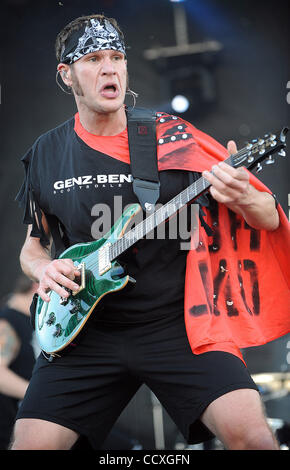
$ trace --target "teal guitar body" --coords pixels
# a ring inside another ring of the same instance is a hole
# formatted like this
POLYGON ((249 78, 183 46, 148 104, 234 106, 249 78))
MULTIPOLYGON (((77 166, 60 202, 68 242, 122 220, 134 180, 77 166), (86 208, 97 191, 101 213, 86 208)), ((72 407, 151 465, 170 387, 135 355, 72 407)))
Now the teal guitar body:
POLYGON ((140 204, 133 204, 127 208, 105 237, 93 242, 76 244, 66 250, 60 255, 59 259, 70 258, 81 273, 80 287, 78 291, 70 294, 68 298, 62 299, 55 291, 50 291, 50 302, 45 302, 39 297, 37 303, 35 317, 35 330, 38 343, 42 350, 53 355, 67 346, 79 333, 100 301, 106 294, 116 292, 124 288, 128 284, 130 277, 124 273, 122 266, 116 261, 109 262, 109 249, 123 234, 131 220, 141 209, 140 204))

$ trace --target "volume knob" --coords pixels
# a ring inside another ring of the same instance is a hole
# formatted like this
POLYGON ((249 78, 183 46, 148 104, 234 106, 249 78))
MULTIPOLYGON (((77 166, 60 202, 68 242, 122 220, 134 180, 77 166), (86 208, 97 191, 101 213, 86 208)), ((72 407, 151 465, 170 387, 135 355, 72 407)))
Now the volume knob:
POLYGON ((79 309, 80 311, 81 304, 79 300, 75 300, 73 307, 68 311, 72 314, 78 313, 79 309))
POLYGON ((63 331, 63 328, 62 328, 60 323, 59 323, 57 324, 56 324, 54 333, 53 334, 54 337, 58 337, 62 335, 63 331))

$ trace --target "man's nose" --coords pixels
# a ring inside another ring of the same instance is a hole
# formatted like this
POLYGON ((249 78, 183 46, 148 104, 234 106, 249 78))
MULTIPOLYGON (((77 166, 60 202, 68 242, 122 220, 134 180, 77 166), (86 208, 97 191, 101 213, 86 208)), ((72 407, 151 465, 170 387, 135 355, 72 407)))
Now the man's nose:
POLYGON ((103 60, 102 65, 102 73, 105 74, 114 74, 115 72, 115 68, 113 63, 111 59, 107 57, 106 56, 103 60))

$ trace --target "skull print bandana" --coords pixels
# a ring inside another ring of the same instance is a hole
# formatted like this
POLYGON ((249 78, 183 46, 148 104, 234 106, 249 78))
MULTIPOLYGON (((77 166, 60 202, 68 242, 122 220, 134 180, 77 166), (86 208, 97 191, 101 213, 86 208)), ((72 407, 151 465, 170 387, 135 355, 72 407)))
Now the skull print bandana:
POLYGON ((64 63, 71 64, 75 62, 83 56, 90 53, 101 50, 107 50, 109 49, 118 51, 126 55, 125 50, 125 45, 120 35, 113 25, 106 19, 102 20, 96 19, 90 19, 88 24, 81 29, 72 33, 65 45, 61 55, 61 62, 64 63))

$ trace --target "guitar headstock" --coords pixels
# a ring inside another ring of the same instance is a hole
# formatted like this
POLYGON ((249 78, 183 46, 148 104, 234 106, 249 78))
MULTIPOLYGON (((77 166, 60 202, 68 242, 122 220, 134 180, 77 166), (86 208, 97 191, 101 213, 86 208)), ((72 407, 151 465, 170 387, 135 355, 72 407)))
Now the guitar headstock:
POLYGON ((262 167, 261 162, 265 160, 265 164, 271 164, 275 163, 273 156, 276 152, 280 156, 285 157, 286 155, 285 149, 286 145, 286 135, 289 129, 285 126, 279 133, 267 134, 262 138, 252 140, 247 146, 234 155, 231 155, 231 162, 232 166, 237 168, 243 166, 250 170, 256 167, 257 172, 261 171, 262 167))

